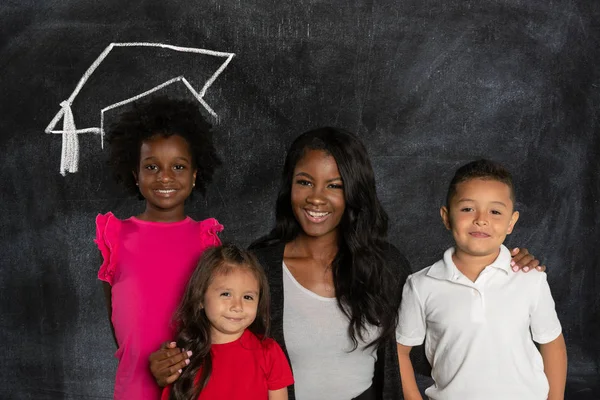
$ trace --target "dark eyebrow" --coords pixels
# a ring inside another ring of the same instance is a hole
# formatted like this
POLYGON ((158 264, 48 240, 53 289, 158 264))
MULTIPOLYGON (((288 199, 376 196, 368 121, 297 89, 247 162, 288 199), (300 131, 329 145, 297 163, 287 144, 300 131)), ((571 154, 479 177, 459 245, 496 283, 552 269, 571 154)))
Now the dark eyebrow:
POLYGON ((310 174, 304 172, 300 172, 296 174, 295 177, 302 176, 306 177, 310 179, 311 179, 315 180, 314 179, 310 174))
MULTIPOLYGON (((179 157, 175 157, 175 160, 182 160, 189 163, 192 161, 186 157, 181 156, 179 157)), ((142 161, 146 161, 156 159, 156 156, 150 156, 140 160, 142 161)))
MULTIPOLYGON (((475 200, 467 198, 463 199, 461 199, 457 202, 459 203, 464 202, 476 202, 475 200)), ((492 201, 491 203, 500 205, 505 207, 509 207, 506 204, 500 201, 492 201)))
MULTIPOLYGON (((232 292, 233 290, 234 289, 224 286, 220 286, 213 289, 216 291, 228 291, 232 292)), ((243 293, 246 294, 253 294, 258 296, 259 292, 252 290, 248 291, 243 293)))
MULTIPOLYGON (((305 172, 300 172, 296 174, 295 177, 302 176, 306 177, 312 180, 314 180, 314 178, 309 174, 305 172)), ((335 181, 343 181, 341 177, 335 177, 337 178, 333 178, 326 181, 328 183, 335 181)))

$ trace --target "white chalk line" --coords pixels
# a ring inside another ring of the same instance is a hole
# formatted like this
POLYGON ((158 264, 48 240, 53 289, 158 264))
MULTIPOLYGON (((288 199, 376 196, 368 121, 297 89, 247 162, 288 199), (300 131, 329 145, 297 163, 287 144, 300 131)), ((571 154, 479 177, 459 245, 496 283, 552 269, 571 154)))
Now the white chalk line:
POLYGON ((182 82, 192 94, 213 117, 218 118, 217 114, 203 99, 206 92, 231 61, 235 54, 204 49, 169 45, 160 43, 136 42, 129 43, 110 43, 86 71, 67 100, 63 101, 60 109, 45 129, 46 133, 63 134, 63 143, 61 153, 60 173, 65 176, 67 172, 74 173, 78 171, 79 149, 77 134, 89 133, 100 134, 101 138, 101 147, 104 148, 104 112, 124 105, 144 97, 176 82, 182 82), (193 53, 226 58, 224 62, 206 82, 199 93, 195 90, 185 77, 179 76, 169 80, 142 93, 103 108, 100 113, 100 127, 93 127, 77 129, 75 125, 71 105, 87 81, 108 55, 114 47, 156 47, 181 52, 193 53), (56 126, 61 118, 63 118, 63 130, 55 130, 56 126))

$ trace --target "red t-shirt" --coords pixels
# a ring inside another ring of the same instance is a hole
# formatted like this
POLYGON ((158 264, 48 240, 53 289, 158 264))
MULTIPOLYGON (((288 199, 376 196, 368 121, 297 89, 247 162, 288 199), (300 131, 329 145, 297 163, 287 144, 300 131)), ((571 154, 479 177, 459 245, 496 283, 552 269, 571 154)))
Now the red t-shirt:
MULTIPOLYGON (((212 364, 212 371, 206 386, 202 391, 198 400, 268 400, 268 391, 279 390, 294 383, 291 370, 288 361, 280 347, 272 338, 261 341, 247 329, 238 340, 223 344, 213 344, 211 348, 212 364)), ((163 390, 161 400, 169 400, 170 386, 163 390)))

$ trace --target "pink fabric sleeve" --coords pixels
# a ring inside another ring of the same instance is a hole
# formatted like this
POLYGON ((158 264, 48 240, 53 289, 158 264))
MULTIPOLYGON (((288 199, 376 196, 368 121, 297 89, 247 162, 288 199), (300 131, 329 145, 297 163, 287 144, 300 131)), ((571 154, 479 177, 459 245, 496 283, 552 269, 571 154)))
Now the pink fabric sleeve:
POLYGON ((202 244, 206 247, 210 247, 217 246, 221 245, 221 241, 218 236, 217 233, 221 232, 224 228, 215 218, 210 218, 204 220, 200 222, 200 239, 202 244))
POLYGON ((103 257, 103 262, 99 269, 98 276, 100 280, 105 281, 112 285, 116 266, 116 258, 115 254, 116 250, 115 245, 117 242, 121 224, 121 221, 114 216, 111 211, 105 214, 99 214, 96 218, 96 238, 94 241, 97 245, 103 257))

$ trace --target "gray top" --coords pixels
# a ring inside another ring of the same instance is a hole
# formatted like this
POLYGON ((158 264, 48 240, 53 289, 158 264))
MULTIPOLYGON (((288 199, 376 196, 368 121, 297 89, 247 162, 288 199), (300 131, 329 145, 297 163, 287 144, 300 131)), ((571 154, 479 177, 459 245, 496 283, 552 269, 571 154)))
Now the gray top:
POLYGON ((371 386, 377 353, 373 347, 365 349, 365 345, 377 337, 377 328, 370 327, 366 343, 359 340, 357 349, 350 352, 352 344, 347 332, 349 321, 339 308, 335 298, 322 297, 300 285, 295 279, 284 263, 283 268, 284 307, 283 320, 283 329, 288 352, 294 375, 296 400, 349 400, 359 395, 371 386))

